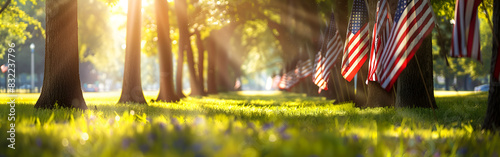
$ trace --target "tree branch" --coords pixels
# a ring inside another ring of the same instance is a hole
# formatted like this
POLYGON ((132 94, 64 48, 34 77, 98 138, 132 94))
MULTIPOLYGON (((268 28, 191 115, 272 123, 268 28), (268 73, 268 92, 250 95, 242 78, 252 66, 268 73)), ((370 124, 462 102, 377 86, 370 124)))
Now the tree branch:
POLYGON ((11 1, 12 0, 7 0, 0 10, 0 14, 7 8, 11 1))

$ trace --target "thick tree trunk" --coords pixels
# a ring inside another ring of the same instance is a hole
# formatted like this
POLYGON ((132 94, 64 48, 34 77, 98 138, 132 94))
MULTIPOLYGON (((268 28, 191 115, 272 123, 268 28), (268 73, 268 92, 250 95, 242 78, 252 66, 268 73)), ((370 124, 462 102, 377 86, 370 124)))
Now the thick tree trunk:
POLYGON ((184 47, 180 45, 179 46, 177 59, 176 74, 176 94, 181 98, 187 97, 183 94, 183 82, 182 78, 183 74, 184 56, 184 47))
POLYGON ((163 0, 155 0, 155 7, 157 22, 158 46, 159 59, 160 69, 160 89, 159 94, 156 101, 172 102, 179 101, 179 97, 175 93, 173 79, 172 48, 170 34, 170 26, 168 13, 169 11, 169 7, 167 1, 163 0))
POLYGON ((208 42, 207 46, 207 50, 208 56, 207 54, 208 60, 207 79, 207 90, 208 94, 217 94, 216 69, 215 70, 216 64, 217 53, 216 50, 216 45, 213 35, 214 37, 214 33, 211 33, 207 41, 208 42))
POLYGON ((141 52, 141 46, 140 42, 141 38, 141 0, 129 0, 128 8, 127 21, 126 49, 125 63, 123 83, 121 96, 118 103, 136 103, 145 104, 147 103, 144 97, 141 82, 141 70, 140 66, 141 52))
POLYGON ((398 78, 397 85, 397 93, 395 105, 397 107, 408 107, 437 108, 434 96, 433 77, 433 72, 432 41, 432 37, 428 36, 422 43, 419 49, 416 53, 414 58, 410 60, 406 68, 402 72, 398 78), (417 59, 420 66, 422 74, 420 73, 419 68, 417 64, 417 59), (422 80, 422 75, 425 81, 425 86, 422 80))
POLYGON ((141 82, 141 68, 137 65, 140 65, 140 59, 141 47, 140 43, 141 35, 141 0, 129 0, 129 6, 134 6, 128 8, 127 21, 126 51, 124 72, 124 76, 121 96, 118 103, 138 103, 145 104, 146 102, 143 93, 141 82))
POLYGON ((359 70, 357 74, 356 89, 355 97, 354 102, 356 107, 363 107, 367 104, 368 88, 365 82, 367 78, 368 68, 368 61, 366 61, 363 65, 361 69, 359 70))
POLYGON ((70 108, 87 109, 86 103, 83 98, 80 82, 79 73, 78 36, 77 11, 77 0, 46 0, 46 42, 45 69, 43 85, 43 88, 39 98, 35 105, 35 108, 45 108, 52 109, 56 107, 56 103, 60 107, 70 108))
POLYGON ((198 60, 197 58, 198 64, 198 79, 200 87, 204 94, 205 89, 204 80, 204 59, 205 49, 203 41, 201 38, 201 36, 199 30, 196 30, 195 35, 196 33, 196 41, 198 52, 198 60))
POLYGON ((195 68, 195 65, 193 53, 190 40, 190 35, 188 27, 187 4, 186 0, 175 0, 175 10, 176 12, 179 29, 179 47, 181 47, 185 48, 188 65, 188 71, 190 76, 191 96, 199 96, 203 95, 203 91, 201 90, 195 68))
MULTIPOLYGON (((348 10, 349 6, 348 5, 348 1, 335 1, 334 4, 334 11, 336 23, 338 27, 339 34, 341 37, 342 41, 345 41, 346 39, 347 26, 348 26, 350 10, 348 10)), ((349 101, 354 100, 355 96, 354 91, 354 82, 349 82, 342 78, 341 73, 340 74, 341 61, 338 61, 336 67, 338 72, 337 74, 340 78, 340 82, 339 86, 344 89, 342 91, 343 93, 345 102, 349 101)))
MULTIPOLYGON (((391 90, 391 92, 387 92, 385 89, 381 88, 380 84, 378 82, 374 81, 369 81, 367 86, 365 83, 365 79, 366 81, 368 76, 368 71, 362 73, 363 79, 360 83, 367 88, 367 92, 366 101, 364 105, 360 104, 359 108, 360 107, 378 107, 393 106, 394 104, 395 95, 394 90, 391 90)), ((373 30, 374 25, 376 22, 377 5, 377 1, 367 1, 369 11, 370 23, 370 30, 373 30)), ((392 12, 396 10, 394 8, 391 13, 392 15, 392 12)), ((364 64, 368 64, 368 62, 364 64)))
MULTIPOLYGON (((498 130, 500 127, 500 81, 493 77, 494 71, 496 64, 500 64, 498 61, 500 61, 500 53, 499 46, 497 42, 494 38, 493 43, 491 65, 491 78, 489 94, 488 99, 488 105, 485 119, 482 128, 490 130, 498 130)), ((500 23, 500 0, 494 0, 493 13, 493 35, 497 37, 497 40, 500 36, 500 32, 498 28, 500 23)))

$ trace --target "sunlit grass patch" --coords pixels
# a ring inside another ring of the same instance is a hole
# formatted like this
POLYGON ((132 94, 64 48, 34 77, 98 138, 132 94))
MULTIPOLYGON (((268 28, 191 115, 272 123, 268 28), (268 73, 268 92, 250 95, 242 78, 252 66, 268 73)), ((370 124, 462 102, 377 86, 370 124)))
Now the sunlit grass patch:
MULTIPOLYGON (((16 150, 7 149, 8 140, 1 140, 0 155, 15 156, 315 156, 388 156, 398 156, 467 155, 489 156, 499 153, 500 136, 479 130, 485 111, 486 94, 482 93, 465 96, 437 96, 436 100, 439 107, 436 111, 437 123, 434 119, 431 109, 402 109, 388 108, 358 109, 351 103, 336 104, 323 98, 283 92, 257 93, 234 92, 202 97, 189 97, 175 103, 151 102, 147 105, 129 104, 116 104, 119 93, 84 93, 89 110, 85 111, 71 109, 37 110, 33 108, 37 94, 21 94, 17 97, 18 103, 16 107, 16 150)), ((9 108, 6 104, 6 99, 2 96, 0 106, 0 130, 8 130, 7 116, 9 108)), ((147 100, 156 98, 157 92, 146 92, 147 100)), ((6 137, 6 131, 1 131, 0 137, 6 137)))

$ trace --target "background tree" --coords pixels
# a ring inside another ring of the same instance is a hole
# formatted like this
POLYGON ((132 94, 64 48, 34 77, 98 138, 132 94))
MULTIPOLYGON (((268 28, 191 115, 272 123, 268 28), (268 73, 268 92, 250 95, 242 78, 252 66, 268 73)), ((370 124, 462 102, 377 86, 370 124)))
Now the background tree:
MULTIPOLYGON (((201 88, 200 81, 198 81, 197 73, 196 72, 194 58, 190 40, 190 35, 188 23, 188 17, 187 13, 188 5, 186 1, 187 0, 175 0, 175 10, 177 18, 179 29, 179 53, 184 53, 185 50, 185 52, 188 65, 188 71, 190 75, 189 78, 190 78, 191 96, 200 96, 204 94, 203 90, 201 88)), ((179 57, 181 56, 180 54, 179 57)), ((178 64, 181 65, 183 64, 178 64)))
POLYGON ((170 34, 169 11, 169 6, 166 0, 155 0, 155 9, 157 22, 158 44, 159 59, 160 65, 160 89, 157 101, 162 101, 169 102, 178 101, 179 99, 175 93, 174 88, 173 78, 172 59, 172 50, 170 34))
POLYGON ((141 35, 141 0, 129 0, 128 4, 127 23, 127 28, 125 64, 122 91, 119 101, 119 103, 138 103, 143 104, 147 103, 144 97, 141 82, 141 71, 140 66, 141 52, 141 41, 140 43, 141 35))
POLYGON ((56 104, 61 107, 88 109, 83 98, 78 70, 78 35, 77 12, 77 0, 47 0, 46 3, 47 36, 46 43, 45 68, 45 73, 44 77, 43 88, 39 98, 35 105, 35 108, 54 108, 56 104))

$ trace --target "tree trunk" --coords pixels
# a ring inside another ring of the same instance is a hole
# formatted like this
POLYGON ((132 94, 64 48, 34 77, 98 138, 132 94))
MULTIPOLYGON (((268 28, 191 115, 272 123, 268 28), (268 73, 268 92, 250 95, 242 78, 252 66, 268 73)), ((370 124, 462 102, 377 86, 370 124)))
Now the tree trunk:
POLYGON ((184 56, 184 47, 180 45, 180 41, 179 43, 179 47, 178 51, 176 75, 176 94, 181 98, 187 97, 183 94, 183 82, 182 78, 183 74, 184 56))
MULTIPOLYGON (((395 94, 393 89, 391 92, 387 92, 385 89, 381 88, 380 84, 378 82, 374 81, 369 81, 367 86, 364 81, 367 80, 368 71, 362 73, 363 79, 360 83, 367 88, 367 91, 366 102, 362 105, 358 107, 378 107, 393 106, 394 104, 394 99, 395 94)), ((369 10, 370 24, 370 30, 373 30, 374 25, 376 22, 377 5, 377 1, 368 1, 367 6, 369 10)), ((396 10, 394 9, 391 11, 393 12, 396 10)), ((392 8, 394 7, 389 7, 392 8)))
POLYGON ((173 79, 172 48, 171 44, 169 16, 168 17, 169 7, 167 1, 163 0, 155 0, 155 7, 157 22, 158 46, 159 59, 160 69, 160 89, 159 94, 156 101, 172 102, 179 101, 179 97, 175 93, 173 79))
POLYGON ((77 11, 77 0, 46 0, 46 31, 47 35, 46 42, 45 69, 43 87, 41 94, 35 105, 35 108, 45 108, 52 109, 56 107, 56 103, 60 107, 70 108, 87 109, 86 103, 83 98, 80 82, 79 73, 78 36, 77 11))
POLYGON ((427 38, 423 40, 422 45, 416 53, 414 58, 410 60, 406 68, 402 72, 398 78, 397 84, 397 93, 395 107, 408 107, 437 108, 434 96, 433 77, 433 68, 432 45, 432 36, 428 36, 427 38), (420 73, 417 61, 419 62, 422 73, 420 73), (425 86, 422 80, 422 75, 425 81, 425 86))
POLYGON ((361 107, 366 106, 368 101, 367 100, 368 93, 366 92, 368 91, 367 86, 365 82, 367 78, 368 70, 368 61, 366 61, 362 66, 358 72, 357 74, 356 89, 355 97, 354 102, 356 107, 361 107))
MULTIPOLYGON (((491 78, 489 94, 488 99, 488 105, 486 114, 484 122, 482 128, 490 130, 499 129, 500 127, 500 81, 494 78, 494 72, 496 64, 500 64, 500 52, 498 42, 494 38, 493 42, 491 66, 491 78)), ((500 33, 498 28, 500 20, 500 0, 494 0, 493 9, 493 35, 500 38, 500 33)))
MULTIPOLYGON (((350 13, 349 10, 348 1, 335 1, 334 4, 334 9, 335 18, 339 33, 340 36, 343 42, 344 40, 345 42, 346 38, 347 28, 349 20, 350 13)), ((342 76, 338 76, 340 77, 340 82, 339 86, 344 89, 342 90, 344 97, 345 102, 349 101, 354 100, 355 95, 354 92, 354 82, 349 82, 345 80, 342 76)), ((337 61, 337 66, 336 66, 338 73, 335 75, 341 75, 340 71, 341 65, 341 61, 337 61)))
POLYGON ((215 33, 211 33, 207 40, 208 44, 207 45, 208 61, 207 80, 207 90, 208 94, 217 94, 216 75, 216 68, 215 70, 217 54, 216 49, 216 45, 214 37, 215 33))
POLYGON ((195 65, 194 58, 190 41, 190 34, 188 28, 188 27, 187 4, 186 0, 175 0, 175 10, 176 12, 179 29, 179 48, 180 50, 182 46, 185 51, 186 49, 186 54, 188 65, 188 71, 190 76, 191 96, 199 96, 203 95, 203 91, 201 90, 195 68, 195 65))
POLYGON ((141 52, 141 46, 140 42, 141 38, 141 0, 129 0, 128 6, 127 23, 126 48, 125 64, 122 91, 119 103, 136 103, 145 104, 147 103, 144 97, 141 82, 141 70, 140 66, 141 52))
POLYGON ((203 41, 201 38, 201 36, 199 30, 196 30, 195 35, 196 33, 196 41, 198 52, 198 60, 197 58, 198 64, 198 79, 201 90, 205 93, 204 76, 204 58, 205 50, 203 41))

